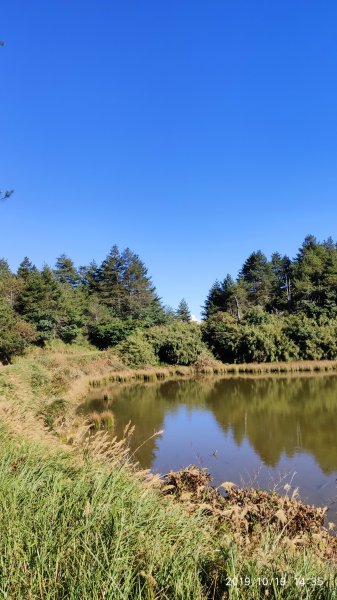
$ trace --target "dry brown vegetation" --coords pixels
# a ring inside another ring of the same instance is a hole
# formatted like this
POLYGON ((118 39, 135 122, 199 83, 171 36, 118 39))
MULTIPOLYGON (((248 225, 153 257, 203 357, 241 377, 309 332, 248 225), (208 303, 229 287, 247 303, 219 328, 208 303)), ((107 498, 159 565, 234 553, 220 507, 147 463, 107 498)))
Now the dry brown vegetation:
POLYGON ((296 499, 296 489, 292 495, 281 496, 275 492, 270 493, 262 490, 251 488, 239 488, 231 482, 224 482, 218 489, 210 485, 210 476, 206 470, 198 468, 193 465, 177 472, 170 472, 163 479, 160 486, 162 494, 172 496, 185 507, 188 512, 192 513, 200 511, 208 515, 216 529, 223 527, 234 536, 236 542, 253 552, 259 546, 261 539, 261 532, 268 530, 274 537, 274 543, 294 552, 299 549, 309 547, 315 551, 317 557, 337 562, 337 538, 330 533, 332 523, 328 529, 325 526, 325 517, 327 509, 307 505, 296 499))

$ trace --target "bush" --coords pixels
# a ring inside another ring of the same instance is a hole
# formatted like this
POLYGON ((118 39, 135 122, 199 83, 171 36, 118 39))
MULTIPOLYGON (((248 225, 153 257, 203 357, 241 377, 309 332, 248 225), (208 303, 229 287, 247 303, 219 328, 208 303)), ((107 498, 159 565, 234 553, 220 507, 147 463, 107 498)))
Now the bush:
POLYGON ((117 346, 116 349, 123 361, 130 367, 141 367, 155 365, 157 361, 153 347, 145 338, 143 332, 135 332, 117 346))
POLYGON ((199 325, 195 323, 174 322, 166 326, 153 327, 145 333, 146 337, 151 344, 160 361, 168 364, 189 365, 194 364, 202 353, 206 350, 201 337, 201 330, 199 325))
POLYGON ((218 313, 209 318, 203 326, 203 338, 218 359, 228 363, 253 362, 265 362, 283 360, 297 360, 300 356, 300 351, 294 339, 286 335, 284 322, 283 318, 267 315, 261 311, 253 310, 247 313, 244 319, 239 323, 227 313, 218 313))
POLYGON ((112 346, 115 346, 127 338, 129 335, 142 326, 142 322, 134 320, 122 321, 115 319, 110 319, 110 320, 92 324, 89 327, 89 341, 95 345, 100 349, 105 349, 112 346))
POLYGON ((218 360, 229 363, 237 362, 239 351, 242 329, 235 319, 227 313, 219 312, 209 318, 202 326, 202 337, 205 342, 218 360))
POLYGON ((287 318, 284 329, 284 332, 288 339, 292 341, 298 347, 299 353, 299 358, 306 360, 318 360, 323 358, 323 353, 320 327, 316 320, 308 318, 305 314, 300 314, 296 315, 292 315, 287 318))

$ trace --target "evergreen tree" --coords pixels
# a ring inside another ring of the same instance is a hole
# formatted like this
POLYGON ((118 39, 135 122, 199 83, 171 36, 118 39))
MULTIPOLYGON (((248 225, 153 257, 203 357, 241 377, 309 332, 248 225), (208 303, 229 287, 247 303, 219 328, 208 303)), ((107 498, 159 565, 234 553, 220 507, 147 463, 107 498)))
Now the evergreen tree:
POLYGON ((7 364, 7 363, 11 362, 12 357, 23 352, 27 345, 33 341, 35 336, 33 328, 27 323, 19 319, 17 314, 11 305, 2 298, 0 298, 0 362, 7 364))
POLYGON ((79 281, 79 276, 74 264, 72 260, 64 254, 61 254, 57 259, 54 271, 55 276, 58 281, 63 284, 67 284, 72 286, 76 286, 79 281))
POLYGON ((79 282, 82 287, 86 289, 89 294, 95 293, 99 291, 99 285, 101 274, 100 269, 95 261, 93 261, 87 266, 80 266, 78 270, 79 282))
POLYGON ((247 301, 250 306, 257 306, 266 307, 271 297, 273 274, 272 268, 265 255, 259 250, 252 253, 245 262, 239 274, 238 280, 244 284, 247 292, 247 301))
POLYGON ((102 302, 111 309, 113 314, 116 316, 122 316, 123 308, 123 302, 125 295, 125 291, 123 283, 123 267, 122 258, 118 246, 114 245, 106 258, 102 263, 100 270, 100 274, 98 288, 99 296, 102 302))
POLYGON ((36 271, 36 267, 32 263, 28 257, 25 257, 20 264, 17 272, 17 276, 25 280, 32 271, 36 271))
POLYGON ((291 262, 288 256, 283 256, 283 258, 279 252, 273 252, 271 259, 271 263, 273 274, 271 295, 270 306, 271 310, 284 310, 290 308, 291 298, 291 262))
POLYGON ((308 235, 305 239, 298 253, 293 265, 293 296, 295 309, 305 311, 308 316, 318 316, 322 314, 333 316, 337 313, 337 249, 330 238, 327 242, 319 243, 314 236, 308 235))
POLYGON ((126 318, 141 319, 150 324, 162 321, 164 315, 160 300, 152 283, 151 279, 148 275, 148 270, 139 257, 128 248, 126 248, 121 255, 121 271, 122 275, 121 279, 123 290, 122 312, 126 318))
POLYGON ((3 259, 0 259, 0 297, 10 304, 10 305, 14 305, 17 297, 20 292, 21 287, 21 283, 17 278, 11 271, 8 264, 7 260, 3 259))
POLYGON ((0 277, 3 277, 11 274, 10 268, 7 260, 3 258, 0 258, 0 277))
POLYGON ((31 322, 39 333, 39 341, 43 342, 55 335, 57 325, 64 308, 61 285, 55 279, 52 270, 46 265, 41 272, 37 271, 33 271, 27 276, 22 290, 18 297, 16 304, 16 308, 26 321, 31 322))
POLYGON ((240 321, 242 312, 246 305, 246 293, 244 287, 240 282, 235 283, 231 276, 228 274, 221 283, 217 280, 213 285, 209 293, 203 308, 203 317, 206 319, 218 312, 227 312, 240 321))
POLYGON ((217 312, 225 310, 222 303, 222 287, 219 281, 217 279, 212 286, 209 292, 204 305, 202 308, 202 314, 203 318, 207 320, 211 316, 217 312))
POLYGON ((180 302, 177 309, 176 314, 179 320, 185 322, 190 322, 191 320, 191 314, 187 303, 185 299, 183 298, 180 302))

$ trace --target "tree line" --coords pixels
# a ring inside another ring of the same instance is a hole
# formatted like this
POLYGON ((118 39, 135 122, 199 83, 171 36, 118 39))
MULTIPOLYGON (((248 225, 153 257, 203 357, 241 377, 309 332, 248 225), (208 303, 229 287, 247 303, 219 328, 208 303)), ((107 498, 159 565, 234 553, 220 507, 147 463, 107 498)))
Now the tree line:
POLYGON ((306 237, 293 260, 276 252, 268 259, 260 250, 253 252, 244 263, 235 281, 230 275, 212 285, 203 307, 203 323, 192 323, 189 308, 185 300, 181 301, 177 310, 164 306, 156 291, 145 265, 138 255, 128 248, 122 251, 115 245, 100 265, 95 262, 77 268, 72 260, 62 253, 53 268, 46 265, 39 270, 26 256, 14 274, 5 259, 0 259, 0 361, 9 362, 14 355, 21 354, 29 344, 45 345, 49 340, 60 339, 66 343, 91 343, 101 350, 114 346, 130 366, 164 363, 191 364, 203 353, 226 362, 257 362, 304 359, 337 359, 337 245, 331 238, 320 243, 311 235, 306 237))
POLYGON ((216 357, 226 362, 239 362, 308 359, 337 359, 337 245, 331 238, 320 243, 313 235, 307 235, 294 260, 277 252, 273 253, 270 260, 259 250, 251 253, 243 265, 235 282, 229 274, 221 281, 216 281, 209 291, 203 309, 204 325, 203 336, 216 357))
POLYGON ((25 256, 16 273, 12 272, 6 260, 0 258, 0 360, 8 363, 13 355, 22 353, 28 344, 44 345, 47 341, 58 338, 67 343, 87 340, 102 349, 115 345, 127 337, 132 331, 166 323, 173 320, 188 322, 191 318, 186 301, 182 300, 176 311, 163 306, 145 266, 139 256, 127 248, 121 252, 117 246, 113 247, 101 264, 94 263, 76 268, 73 261, 64 254, 58 257, 54 269, 46 265, 40 270, 25 256))

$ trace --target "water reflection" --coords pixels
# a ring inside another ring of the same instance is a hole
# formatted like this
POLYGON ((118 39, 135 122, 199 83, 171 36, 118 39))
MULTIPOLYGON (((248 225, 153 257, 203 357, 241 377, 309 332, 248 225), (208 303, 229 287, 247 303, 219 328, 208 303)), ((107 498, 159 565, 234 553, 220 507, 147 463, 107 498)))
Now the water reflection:
POLYGON ((337 376, 332 376, 307 377, 255 378, 236 377, 221 379, 191 380, 175 380, 155 384, 115 385, 107 389, 92 392, 85 405, 81 410, 87 412, 94 410, 112 410, 116 423, 115 433, 121 435, 125 426, 130 420, 135 426, 133 450, 142 445, 136 455, 142 466, 163 472, 193 463, 201 464, 210 469, 216 482, 230 479, 239 483, 240 478, 248 479, 258 472, 258 484, 267 487, 271 477, 278 479, 281 472, 296 473, 295 480, 307 500, 321 504, 330 503, 336 495, 337 455, 337 376), (150 438, 154 432, 163 429, 165 433, 159 438, 150 438), (103 401, 104 393, 110 397, 103 401))

